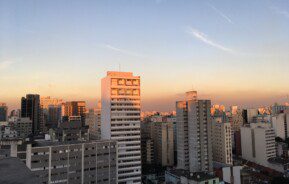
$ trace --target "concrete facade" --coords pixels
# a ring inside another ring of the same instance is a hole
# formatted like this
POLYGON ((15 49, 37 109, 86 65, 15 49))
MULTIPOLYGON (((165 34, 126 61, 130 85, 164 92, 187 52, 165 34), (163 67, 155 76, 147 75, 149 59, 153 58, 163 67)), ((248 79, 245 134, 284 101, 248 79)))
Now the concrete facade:
POLYGON ((107 76, 101 80, 101 98, 102 102, 101 107, 101 137, 104 139, 116 140, 118 145, 118 183, 122 184, 131 183, 141 183, 141 150, 140 127, 140 76, 134 76, 129 72, 107 72, 107 76))
POLYGON ((173 166, 174 164, 174 136, 173 123, 170 123, 160 122, 158 123, 154 123, 154 140, 155 156, 157 163, 163 166, 173 166))
POLYGON ((213 142, 212 140, 213 156, 213 160, 217 162, 220 162, 225 164, 232 165, 233 163, 232 144, 231 128, 231 124, 229 123, 227 123, 217 122, 213 120, 212 132, 213 142))
POLYGON ((30 144, 27 145, 26 156, 26 166, 40 179, 42 183, 52 184, 53 183, 64 183, 77 184, 92 183, 115 184, 116 182, 116 144, 114 141, 99 141, 95 142, 75 143, 63 144, 57 145, 53 143, 50 145, 42 144, 44 145, 33 146, 30 144))
POLYGON ((190 172, 197 172, 206 171, 210 172, 213 170, 212 151, 212 136, 211 134, 212 130, 211 109, 211 104, 210 100, 197 100, 197 91, 191 91, 186 93, 186 100, 177 102, 176 104, 177 122, 176 121, 177 127, 177 160, 179 169, 190 170, 190 172))
POLYGON ((247 160, 258 164, 263 166, 268 167, 269 165, 267 160, 270 158, 276 157, 275 138, 275 136, 274 129, 269 127, 253 126, 252 124, 252 127, 248 126, 244 127, 241 128, 241 136, 242 154, 242 158, 246 159, 247 160))

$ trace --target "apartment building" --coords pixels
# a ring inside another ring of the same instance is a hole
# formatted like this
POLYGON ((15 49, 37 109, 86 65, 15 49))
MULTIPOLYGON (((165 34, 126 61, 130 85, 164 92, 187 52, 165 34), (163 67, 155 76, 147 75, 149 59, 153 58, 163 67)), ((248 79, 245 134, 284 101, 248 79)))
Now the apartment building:
POLYGON ((102 102, 101 107, 101 137, 104 139, 109 139, 117 141, 118 147, 118 183, 122 184, 131 183, 141 183, 141 151, 140 128, 140 76, 135 76, 130 72, 107 72, 107 76, 102 79, 101 84, 101 98, 102 102))
POLYGON ((177 150, 178 160, 178 169, 190 170, 190 172, 200 172, 205 171, 210 172, 213 170, 212 155, 212 137, 211 133, 212 129, 211 110, 211 100, 197 100, 197 92, 191 91, 186 93, 186 101, 180 101, 176 103, 177 121, 177 138, 178 146, 177 150))
POLYGON ((274 129, 269 126, 263 126, 251 124, 252 125, 248 126, 241 127, 241 136, 242 156, 243 158, 249 161, 254 162, 258 164, 263 166, 268 167, 268 159, 271 158, 276 157, 275 138, 275 134, 274 129))
POLYGON ((233 163, 232 144, 231 127, 231 124, 229 123, 225 123, 220 120, 217 119, 219 118, 215 118, 213 119, 212 128, 212 137, 213 159, 214 161, 223 163, 228 165, 232 165, 233 163))
POLYGON ((164 166, 174 166, 174 134, 173 123, 171 122, 156 122, 158 123, 154 123, 154 133, 153 135, 155 152, 155 156, 157 164, 164 166))
POLYGON ((35 145, 28 144, 26 151, 26 166, 40 179, 43 184, 61 183, 80 184, 117 184, 116 177, 116 142, 112 141, 103 141, 85 142, 64 143, 46 142, 48 141, 39 142, 35 145))

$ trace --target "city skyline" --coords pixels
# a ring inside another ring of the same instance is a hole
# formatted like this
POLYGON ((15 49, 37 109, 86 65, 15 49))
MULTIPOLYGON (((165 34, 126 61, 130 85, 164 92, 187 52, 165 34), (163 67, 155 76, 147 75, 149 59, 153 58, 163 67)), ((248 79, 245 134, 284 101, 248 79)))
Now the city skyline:
POLYGON ((100 98, 100 80, 107 71, 119 70, 124 71, 131 71, 142 78, 142 110, 151 110, 166 111, 174 109, 176 100, 183 99, 182 92, 193 89, 198 91, 200 98, 209 98, 214 103, 229 105, 238 105, 242 107, 255 107, 273 104, 275 102, 283 103, 289 101, 287 79, 289 75, 288 50, 289 36, 286 30, 289 30, 289 16, 288 2, 280 0, 272 2, 268 0, 252 2, 251 1, 233 2, 226 0, 216 2, 210 1, 195 2, 166 0, 158 0, 144 1, 140 0, 108 3, 112 1, 84 1, 80 3, 76 1, 45 1, 41 2, 29 1, 0 1, 1 12, 0 25, 0 76, 2 88, 0 92, 0 101, 6 103, 10 110, 20 107, 20 98, 26 94, 34 93, 63 99, 67 101, 74 100, 85 100, 89 107, 96 107, 97 102, 100 98))

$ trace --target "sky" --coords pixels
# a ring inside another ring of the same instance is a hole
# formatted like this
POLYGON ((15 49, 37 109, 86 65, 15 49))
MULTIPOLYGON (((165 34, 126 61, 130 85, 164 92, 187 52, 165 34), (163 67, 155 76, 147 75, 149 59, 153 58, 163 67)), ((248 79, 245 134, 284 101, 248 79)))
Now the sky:
POLYGON ((244 107, 255 107, 269 105, 275 102, 283 103, 289 100, 289 0, 245 0, 239 1, 225 0, 83 0, 0 0, 0 102, 6 102, 11 109, 20 107, 20 98, 28 93, 37 93, 43 96, 50 96, 70 100, 86 100, 89 107, 93 107, 100 98, 100 79, 105 76, 107 71, 129 71, 141 77, 142 110, 170 111, 175 109, 175 101, 183 99, 185 92, 193 89, 198 91, 199 98, 211 99, 214 104, 237 105, 244 107))

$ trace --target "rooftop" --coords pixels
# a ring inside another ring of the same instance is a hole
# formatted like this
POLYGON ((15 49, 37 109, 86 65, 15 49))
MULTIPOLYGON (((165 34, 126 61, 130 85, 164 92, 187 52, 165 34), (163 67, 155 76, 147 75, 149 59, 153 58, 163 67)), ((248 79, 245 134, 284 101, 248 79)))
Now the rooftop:
POLYGON ((32 184, 41 183, 39 180, 29 169, 20 159, 16 158, 6 158, 4 159, 0 159, 0 171, 1 175, 0 179, 0 183, 11 184, 32 184))
POLYGON ((205 181, 217 178, 217 177, 206 172, 200 172, 190 173, 189 171, 180 169, 171 169, 173 170, 169 170, 165 172, 172 174, 170 175, 174 175, 180 178, 181 177, 185 177, 189 179, 190 180, 191 180, 199 182, 205 181))

